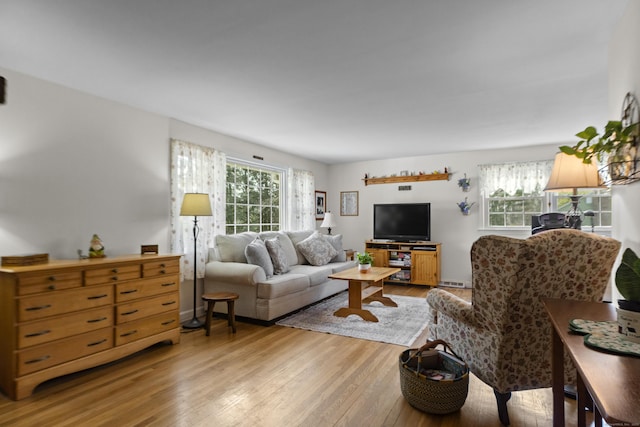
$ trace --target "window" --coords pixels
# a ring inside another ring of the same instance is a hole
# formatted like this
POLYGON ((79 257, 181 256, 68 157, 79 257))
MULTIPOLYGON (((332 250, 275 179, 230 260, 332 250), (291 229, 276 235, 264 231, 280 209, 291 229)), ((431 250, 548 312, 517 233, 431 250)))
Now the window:
MULTIPOLYGON (((480 181, 484 218, 483 223, 486 228, 531 228, 531 217, 546 212, 568 212, 571 206, 570 192, 545 192, 544 188, 549 178, 553 161, 544 161, 526 162, 486 165, 480 165, 480 181)), ((611 227, 611 199, 609 189, 585 189, 577 191, 582 197, 579 203, 579 209, 585 212, 591 211, 595 215, 585 217, 583 221, 583 227, 611 227)))
POLYGON ((283 170, 250 164, 230 159, 227 163, 226 190, 226 234, 234 234, 249 231, 255 232, 268 231, 277 231, 281 229, 282 219, 282 210, 281 197, 283 185, 284 174, 283 170))

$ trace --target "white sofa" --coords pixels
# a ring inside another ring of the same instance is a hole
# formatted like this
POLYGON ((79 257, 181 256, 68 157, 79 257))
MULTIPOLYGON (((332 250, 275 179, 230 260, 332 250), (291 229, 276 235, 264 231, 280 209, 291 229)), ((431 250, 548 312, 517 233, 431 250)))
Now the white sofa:
MULTIPOLYGON (((329 275, 355 266, 355 261, 347 261, 342 245, 342 235, 328 236, 312 231, 286 232, 281 231, 257 233, 247 232, 234 235, 218 235, 215 239, 215 246, 209 250, 209 256, 205 271, 204 286, 205 292, 236 292, 240 297, 235 303, 236 316, 268 322, 347 289, 347 282, 342 280, 328 279, 329 275), (262 241, 266 243, 269 250, 265 261, 262 241), (279 259, 273 257, 272 248, 281 255, 279 259), (268 272, 275 266, 276 271, 270 278, 268 272), (263 256, 257 260, 255 254, 256 249, 263 256), (288 272, 278 274, 279 267, 288 272), (327 248, 326 242, 332 249, 327 248)), ((221 305, 215 309, 226 313, 226 305, 221 305)))

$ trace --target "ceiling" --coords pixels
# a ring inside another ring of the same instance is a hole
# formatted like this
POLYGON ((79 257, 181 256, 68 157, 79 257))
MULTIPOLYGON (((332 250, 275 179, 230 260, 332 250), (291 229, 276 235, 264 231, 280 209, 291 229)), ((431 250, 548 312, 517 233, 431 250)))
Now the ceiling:
MULTIPOLYGON (((101 0, 0 0, 0 66, 276 149, 329 164, 460 151, 571 142, 574 134, 588 125, 603 125, 608 119, 607 45, 628 0, 255 0, 101 0)), ((7 82, 7 102, 11 100, 11 81, 7 82)))

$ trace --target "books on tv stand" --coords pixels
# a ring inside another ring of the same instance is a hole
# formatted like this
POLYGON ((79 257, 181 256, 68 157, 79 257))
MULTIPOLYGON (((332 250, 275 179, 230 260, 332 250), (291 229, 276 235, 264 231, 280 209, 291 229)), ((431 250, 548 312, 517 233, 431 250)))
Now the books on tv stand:
POLYGON ((417 285, 436 286, 440 283, 440 257, 441 243, 433 242, 403 242, 386 240, 382 241, 378 239, 372 239, 365 242, 365 251, 371 253, 374 259, 373 265, 383 267, 399 267, 403 269, 399 274, 395 275, 388 280, 391 283, 401 283, 417 285))

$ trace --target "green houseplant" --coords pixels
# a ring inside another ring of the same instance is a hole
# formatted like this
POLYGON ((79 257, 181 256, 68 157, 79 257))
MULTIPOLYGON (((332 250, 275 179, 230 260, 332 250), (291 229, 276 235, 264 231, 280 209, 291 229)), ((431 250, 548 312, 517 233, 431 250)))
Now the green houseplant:
MULTIPOLYGON (((561 146, 560 150, 566 154, 575 156, 583 160, 584 163, 591 163, 594 158, 602 162, 607 157, 611 156, 615 157, 621 155, 625 152, 636 148, 639 123, 624 126, 622 121, 610 121, 604 126, 604 131, 601 136, 595 127, 590 126, 575 135, 581 140, 573 146, 561 146)), ((608 161, 617 161, 614 157, 608 161)))
POLYGON ((640 260, 632 249, 628 248, 624 251, 621 263, 616 272, 615 280, 616 286, 621 294, 625 299, 618 300, 619 307, 617 311, 619 332, 623 334, 629 341, 640 343, 640 260))
POLYGON ((370 269, 373 262, 373 258, 371 254, 367 252, 362 252, 364 253, 356 253, 356 257, 358 264, 359 271, 366 272, 370 269))

